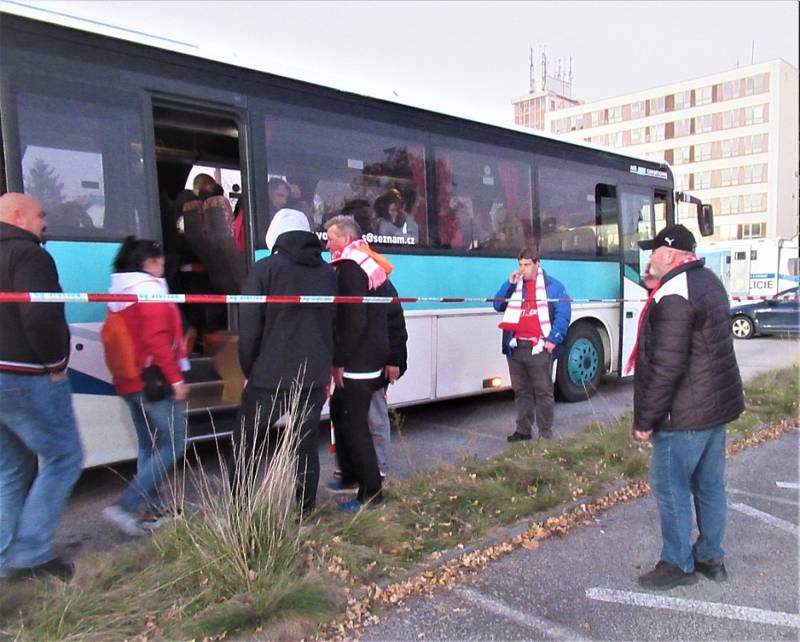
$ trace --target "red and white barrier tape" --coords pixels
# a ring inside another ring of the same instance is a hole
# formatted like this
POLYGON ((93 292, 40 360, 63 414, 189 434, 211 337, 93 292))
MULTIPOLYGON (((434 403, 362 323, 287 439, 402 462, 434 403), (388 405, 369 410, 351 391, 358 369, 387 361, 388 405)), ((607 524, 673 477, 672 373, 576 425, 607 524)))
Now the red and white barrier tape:
MULTIPOLYGON (((0 292, 0 303, 92 303, 115 302, 144 303, 161 303, 166 302, 196 304, 262 304, 266 303, 289 304, 334 304, 441 303, 485 303, 504 302, 509 300, 502 298, 435 297, 384 297, 289 295, 232 295, 210 294, 112 294, 108 293, 0 292)), ((606 299, 580 298, 568 298, 564 299, 548 299, 549 302, 598 303, 644 302, 647 298, 635 299, 610 298, 606 299)), ((733 301, 787 301, 800 300, 800 295, 770 296, 736 296, 728 297, 733 301)))

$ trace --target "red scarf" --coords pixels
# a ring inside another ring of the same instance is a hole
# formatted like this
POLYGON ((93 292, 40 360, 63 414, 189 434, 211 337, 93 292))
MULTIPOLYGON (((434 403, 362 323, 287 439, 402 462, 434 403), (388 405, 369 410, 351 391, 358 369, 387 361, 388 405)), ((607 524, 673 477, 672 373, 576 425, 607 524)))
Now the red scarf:
MULTIPOLYGON (((661 286, 663 277, 650 293, 646 302, 642 309, 637 328, 637 338, 630 356, 623 371, 623 375, 630 373, 634 368, 638 352, 638 348, 645 320, 652 302, 656 293, 661 286)), ((676 265, 670 272, 685 264, 698 260, 698 256, 693 256, 685 258, 676 265)))

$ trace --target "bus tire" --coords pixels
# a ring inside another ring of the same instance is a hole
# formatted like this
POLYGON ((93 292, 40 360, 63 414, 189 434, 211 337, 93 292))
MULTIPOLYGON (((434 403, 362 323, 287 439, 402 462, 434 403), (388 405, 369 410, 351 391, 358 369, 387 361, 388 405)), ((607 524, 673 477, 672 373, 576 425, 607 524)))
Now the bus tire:
POLYGON ((586 400, 596 392, 601 377, 603 373, 605 360, 602 340, 597 330, 588 323, 579 323, 571 326, 557 360, 556 377, 556 395, 559 399, 571 402, 586 400))

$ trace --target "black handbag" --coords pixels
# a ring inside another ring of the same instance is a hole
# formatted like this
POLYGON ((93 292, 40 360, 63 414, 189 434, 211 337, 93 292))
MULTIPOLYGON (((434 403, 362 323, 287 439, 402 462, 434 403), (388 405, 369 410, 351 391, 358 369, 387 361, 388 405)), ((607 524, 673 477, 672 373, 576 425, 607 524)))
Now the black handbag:
POLYGON ((164 400, 171 387, 161 370, 157 365, 151 365, 144 368, 141 373, 141 378, 144 385, 144 394, 147 400, 152 402, 164 400))

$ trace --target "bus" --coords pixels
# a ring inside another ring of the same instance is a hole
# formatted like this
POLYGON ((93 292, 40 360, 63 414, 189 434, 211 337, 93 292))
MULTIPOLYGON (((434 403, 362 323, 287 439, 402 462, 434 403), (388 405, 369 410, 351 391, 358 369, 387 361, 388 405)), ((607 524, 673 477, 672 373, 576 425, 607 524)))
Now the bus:
MULTIPOLYGON (((688 194, 675 193, 672 171, 666 164, 516 128, 486 123, 297 79, 186 51, 186 47, 98 24, 5 3, 0 26, 0 121, 2 136, 1 190, 31 193, 43 202, 48 216, 47 248, 56 261, 64 292, 106 292, 112 259, 126 234, 161 240, 168 260, 168 280, 172 293, 236 293, 248 266, 266 254, 264 235, 275 207, 287 204, 304 211, 321 236, 325 219, 344 210, 360 216, 366 239, 393 264, 392 280, 402 297, 491 298, 515 267, 520 247, 538 246, 545 270, 563 282, 574 301, 571 327, 555 370, 556 391, 563 400, 586 399, 606 373, 621 373, 633 345, 645 291, 639 281, 646 257, 636 245, 675 220, 676 201, 693 202, 703 234, 712 233, 712 209, 688 194), (197 173, 209 173, 221 188, 204 200, 184 199, 197 173), (379 206, 386 195, 395 203, 394 214, 379 206), (236 209, 243 235, 233 233, 236 209)), ((501 353, 500 318, 487 303, 450 304, 445 301, 405 305, 409 338, 408 373, 390 389, 390 404, 400 406, 491 392, 509 387, 506 361, 501 353)), ((106 312, 103 304, 67 303, 72 339, 69 378, 88 467, 135 458, 136 440, 127 409, 114 392, 102 355, 99 331, 106 312)), ((183 305, 185 316, 198 332, 190 376, 188 440, 210 439, 232 429, 243 380, 236 359, 237 306, 183 305)))

